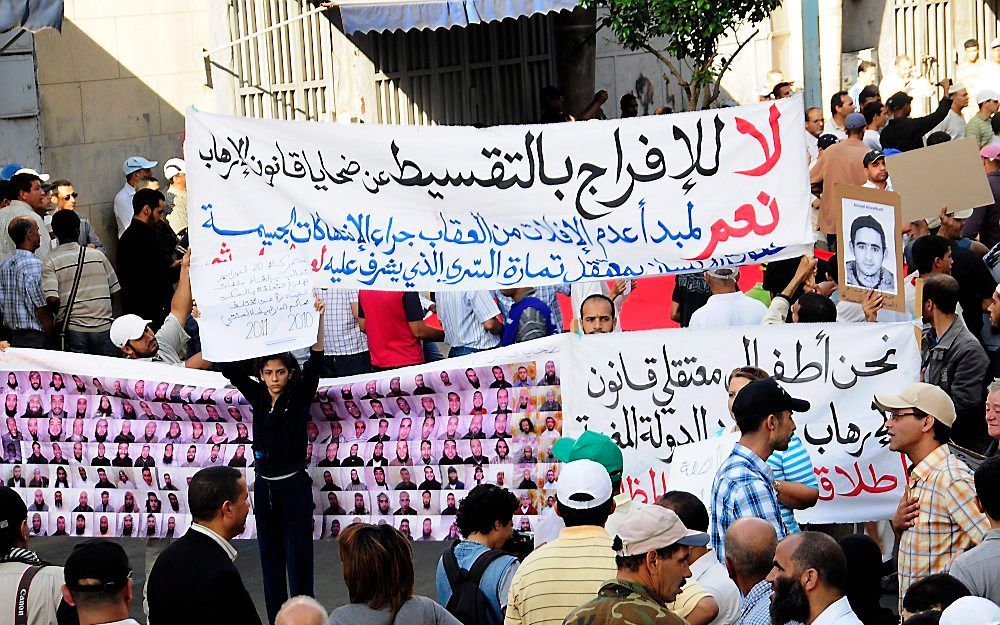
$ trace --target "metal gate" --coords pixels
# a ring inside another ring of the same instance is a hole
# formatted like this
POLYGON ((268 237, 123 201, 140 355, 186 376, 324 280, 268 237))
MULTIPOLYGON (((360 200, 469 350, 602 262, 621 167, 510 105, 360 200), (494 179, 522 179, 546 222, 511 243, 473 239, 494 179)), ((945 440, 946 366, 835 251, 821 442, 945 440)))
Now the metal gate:
POLYGON ((379 33, 356 38, 358 43, 375 65, 376 121, 380 123, 422 125, 445 124, 486 125, 534 122, 539 114, 539 92, 543 86, 554 83, 555 69, 553 37, 553 16, 548 14, 458 28, 379 33))

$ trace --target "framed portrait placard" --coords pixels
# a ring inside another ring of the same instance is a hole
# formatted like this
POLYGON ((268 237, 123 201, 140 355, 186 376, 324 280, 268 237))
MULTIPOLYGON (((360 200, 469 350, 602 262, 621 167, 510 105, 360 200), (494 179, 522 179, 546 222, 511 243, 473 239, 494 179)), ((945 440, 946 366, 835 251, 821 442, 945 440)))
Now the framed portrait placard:
POLYGON ((840 298, 846 301, 861 303, 868 292, 874 289, 883 295, 883 309, 901 312, 906 308, 903 281, 901 196, 897 193, 878 189, 838 184, 835 187, 837 214, 837 256, 840 298))

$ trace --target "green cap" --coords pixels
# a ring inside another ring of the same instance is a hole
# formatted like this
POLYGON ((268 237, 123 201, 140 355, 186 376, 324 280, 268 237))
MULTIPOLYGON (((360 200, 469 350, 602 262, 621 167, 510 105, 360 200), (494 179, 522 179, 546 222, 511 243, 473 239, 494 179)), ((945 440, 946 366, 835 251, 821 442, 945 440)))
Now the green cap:
POLYGON ((592 460, 602 465, 607 471, 613 483, 621 483, 623 470, 623 456, 620 448, 606 435, 587 430, 579 438, 563 437, 556 441, 552 449, 554 456, 560 461, 566 463, 583 459, 592 460))

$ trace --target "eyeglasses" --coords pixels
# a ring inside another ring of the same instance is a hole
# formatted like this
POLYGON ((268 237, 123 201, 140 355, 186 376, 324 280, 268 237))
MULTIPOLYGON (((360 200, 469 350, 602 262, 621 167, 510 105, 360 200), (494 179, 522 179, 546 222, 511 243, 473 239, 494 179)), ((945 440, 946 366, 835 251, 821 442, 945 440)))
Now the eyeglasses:
POLYGON ((73 192, 73 193, 62 196, 60 196, 62 200, 67 201, 71 199, 71 198, 75 199, 79 196, 77 192, 73 192))
POLYGON ((916 418, 921 419, 927 416, 926 414, 920 412, 914 411, 904 412, 896 410, 891 410, 889 413, 889 419, 895 421, 908 416, 912 416, 916 418))

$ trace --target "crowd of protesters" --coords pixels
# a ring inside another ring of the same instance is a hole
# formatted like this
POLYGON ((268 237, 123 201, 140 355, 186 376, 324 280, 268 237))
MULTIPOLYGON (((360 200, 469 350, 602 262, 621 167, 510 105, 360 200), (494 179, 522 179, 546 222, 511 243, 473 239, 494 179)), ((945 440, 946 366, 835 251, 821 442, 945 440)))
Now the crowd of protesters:
MULTIPOLYGON (((222 372, 253 408, 255 475, 253 506, 259 541, 267 622, 282 624, 600 625, 606 623, 672 623, 676 625, 886 625, 900 618, 908 625, 1000 624, 1000 288, 982 258, 1000 241, 1000 96, 988 86, 995 76, 968 48, 963 82, 941 81, 939 104, 929 116, 913 117, 913 109, 936 92, 902 56, 878 86, 876 65, 860 63, 857 85, 833 96, 828 114, 811 107, 804 118, 814 205, 817 256, 768 263, 762 283, 744 293, 737 267, 677 277, 668 316, 683 327, 700 328, 790 323, 877 323, 916 318, 923 320, 921 381, 870 398, 885 413, 889 450, 905 457, 911 481, 892 519, 863 524, 852 535, 797 524, 794 511, 815 506, 819 491, 809 454, 796 434, 795 415, 811 408, 755 366, 735 369, 727 380, 730 415, 739 439, 716 473, 709 502, 679 490, 641 504, 624 493, 622 449, 607 436, 593 432, 559 439, 552 452, 561 465, 551 510, 527 541, 513 524, 524 503, 502 485, 479 484, 454 504, 460 538, 446 548, 435 569, 436 600, 413 594, 415 576, 411 538, 388 524, 352 523, 337 538, 349 603, 330 611, 315 601, 308 476, 300 466, 307 438, 308 411, 320 378, 383 371, 535 340, 564 331, 592 334, 622 332, 621 310, 640 283, 633 281, 432 293, 323 289, 315 294, 320 320, 315 344, 306 354, 277 354, 252 363, 211 363, 200 355, 196 306, 191 293, 186 178, 183 160, 169 159, 156 179, 157 162, 133 155, 122 163, 123 187, 113 199, 118 238, 114 264, 90 222, 76 212, 76 186, 15 165, 0 171, 0 309, 6 346, 129 358, 222 372), (838 298, 835 185, 842 183, 892 190, 885 162, 896 154, 967 136, 976 137, 995 203, 905 225, 905 309, 901 314, 883 310, 878 288, 895 280, 883 267, 887 234, 868 222, 843 235, 855 261, 846 266, 854 283, 871 290, 860 305, 838 298), (896 611, 883 606, 886 591, 899 594, 896 611), (562 317, 566 298, 572 318, 562 317)), ((42 561, 29 544, 28 506, 14 489, 0 486, 0 613, 17 613, 14 623, 128 623, 132 603, 141 601, 152 625, 261 623, 252 595, 241 579, 232 540, 243 532, 251 507, 248 485, 240 470, 218 465, 195 472, 186 492, 193 525, 158 556, 139 597, 133 596, 132 567, 120 545, 100 539, 79 543, 62 568, 42 561)), ((596 118, 608 95, 601 91, 581 115, 567 115, 558 89, 545 89, 543 123, 596 118)), ((623 117, 638 115, 638 100, 627 95, 620 102, 623 117)), ((788 98, 794 85, 779 81, 766 98, 788 98)))

